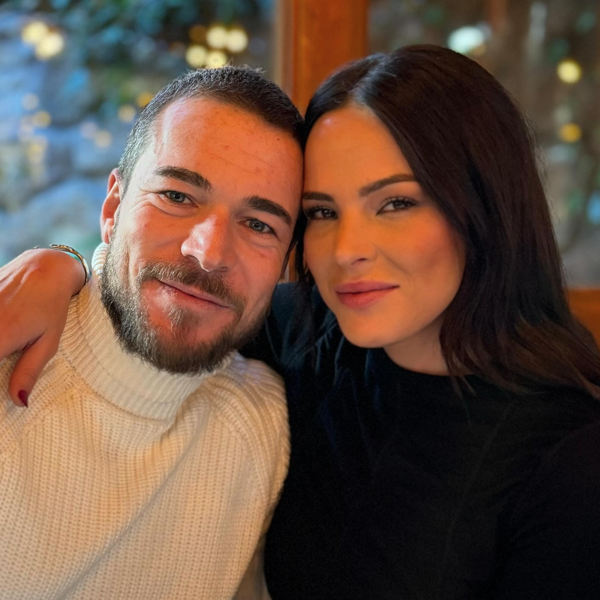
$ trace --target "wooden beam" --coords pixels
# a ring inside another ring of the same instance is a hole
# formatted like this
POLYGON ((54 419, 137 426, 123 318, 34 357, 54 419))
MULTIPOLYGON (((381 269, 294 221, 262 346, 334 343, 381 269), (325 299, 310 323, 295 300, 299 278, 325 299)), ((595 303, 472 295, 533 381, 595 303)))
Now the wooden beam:
MULTIPOLYGON (((278 0, 276 15, 276 55, 275 80, 283 88, 303 114, 312 95, 322 81, 333 71, 344 63, 366 56, 367 52, 368 8, 369 0, 278 0)), ((292 254, 288 268, 284 276, 285 280, 295 280, 294 255, 292 254)))
POLYGON ((575 315, 592 333, 595 337, 596 341, 600 346, 600 288, 593 288, 589 289, 569 289, 569 302, 572 310, 575 315))
POLYGON ((310 98, 318 86, 328 74, 344 63, 367 55, 368 0, 279 0, 277 17, 278 25, 278 48, 277 81, 290 96, 300 111, 304 112, 310 98))

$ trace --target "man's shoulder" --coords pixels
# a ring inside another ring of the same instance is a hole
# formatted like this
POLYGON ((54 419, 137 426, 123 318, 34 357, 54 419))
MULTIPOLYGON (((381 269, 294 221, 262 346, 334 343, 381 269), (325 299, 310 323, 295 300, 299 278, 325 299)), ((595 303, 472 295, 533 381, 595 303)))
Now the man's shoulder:
POLYGON ((281 377, 265 364, 259 361, 245 358, 236 353, 227 367, 207 379, 196 393, 200 402, 210 402, 213 409, 216 420, 234 436, 242 446, 246 457, 254 463, 261 486, 270 498, 270 502, 274 502, 278 494, 287 470, 290 448, 288 416, 284 385, 281 377))
POLYGON ((232 356, 228 365, 223 369, 208 379, 207 383, 216 388, 222 388, 238 395, 243 399, 247 399, 254 404, 266 404, 285 405, 285 391, 283 381, 280 375, 262 361, 246 358, 236 352, 232 356))
POLYGON ((287 408, 283 380, 277 373, 261 361, 246 358, 235 352, 228 366, 208 378, 193 395, 206 397, 214 406, 216 410, 246 436, 256 437, 262 431, 270 430, 269 438, 287 431, 287 408))

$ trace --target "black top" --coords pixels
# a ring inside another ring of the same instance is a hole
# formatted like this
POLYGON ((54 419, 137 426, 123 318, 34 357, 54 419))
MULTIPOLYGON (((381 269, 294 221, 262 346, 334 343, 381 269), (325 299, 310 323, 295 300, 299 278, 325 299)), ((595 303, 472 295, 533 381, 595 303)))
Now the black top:
POLYGON ((457 396, 449 378, 412 373, 394 364, 383 350, 362 350, 345 341, 335 320, 316 293, 313 297, 313 317, 294 321, 293 310, 299 299, 299 290, 293 285, 278 286, 271 314, 263 332, 244 354, 267 362, 284 376, 287 388, 292 446, 290 470, 266 540, 265 573, 272 600, 392 600, 490 598, 507 600, 600 599, 600 402, 573 389, 556 388, 525 396, 508 393, 474 375, 467 378, 475 393, 457 396))

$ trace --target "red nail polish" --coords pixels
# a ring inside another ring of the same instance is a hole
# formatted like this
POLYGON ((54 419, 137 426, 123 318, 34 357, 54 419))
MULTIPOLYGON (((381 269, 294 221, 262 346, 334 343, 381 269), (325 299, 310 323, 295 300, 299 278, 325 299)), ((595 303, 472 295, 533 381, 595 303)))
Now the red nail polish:
POLYGON ((28 400, 29 394, 24 390, 20 390, 18 393, 18 397, 25 407, 28 407, 28 400))

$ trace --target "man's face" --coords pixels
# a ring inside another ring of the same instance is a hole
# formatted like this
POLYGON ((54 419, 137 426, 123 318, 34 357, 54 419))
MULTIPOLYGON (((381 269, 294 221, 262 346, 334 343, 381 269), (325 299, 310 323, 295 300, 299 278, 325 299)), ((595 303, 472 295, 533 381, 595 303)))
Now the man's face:
POLYGON ((178 101, 168 106, 156 121, 153 139, 138 160, 124 196, 115 171, 111 176, 102 216, 103 239, 110 244, 101 285, 103 300, 124 346, 160 368, 175 373, 196 373, 215 368, 230 351, 242 345, 262 323, 287 255, 299 205, 302 181, 302 154, 297 142, 289 135, 242 109, 209 99, 197 98, 178 101))

